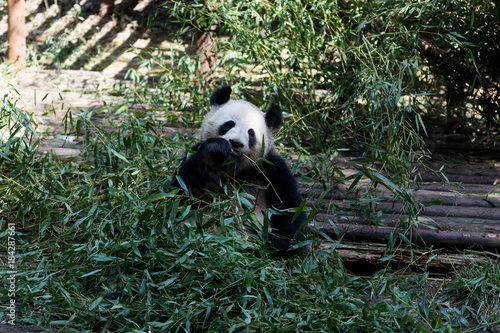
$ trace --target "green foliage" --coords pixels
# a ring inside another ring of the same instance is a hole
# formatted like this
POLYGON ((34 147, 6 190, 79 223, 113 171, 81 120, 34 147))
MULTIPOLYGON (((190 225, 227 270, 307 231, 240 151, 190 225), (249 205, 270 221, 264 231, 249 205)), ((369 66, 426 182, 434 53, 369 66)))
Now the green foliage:
POLYGON ((500 265, 494 263, 490 263, 481 267, 473 266, 466 270, 460 275, 445 289, 445 293, 440 301, 442 304, 446 302, 453 302, 460 305, 457 308, 449 309, 449 312, 455 312, 460 315, 455 319, 457 324, 460 322, 466 324, 470 321, 474 321, 478 323, 479 327, 490 327, 492 324, 497 326, 500 325, 500 300, 498 296, 500 293, 500 265))
MULTIPOLYGON (((257 331, 294 332, 298 331, 349 332, 395 331, 410 332, 434 331, 439 332, 461 331, 479 321, 484 328, 499 320, 497 306, 486 312, 485 302, 496 301, 500 273, 497 266, 491 266, 491 271, 472 270, 444 289, 441 297, 425 287, 433 281, 426 276, 392 274, 383 270, 367 278, 356 276, 348 272, 332 252, 314 251, 304 256, 285 260, 272 258, 263 240, 261 226, 251 225, 248 231, 240 227, 240 222, 256 220, 251 211, 236 213, 232 199, 223 196, 212 202, 209 215, 198 209, 195 201, 171 190, 166 184, 167 178, 178 163, 178 156, 185 148, 178 137, 171 139, 161 136, 163 124, 148 117, 132 117, 106 125, 115 128, 98 127, 87 121, 87 117, 77 118, 68 113, 65 119, 67 126, 84 130, 81 159, 61 160, 36 154, 37 142, 29 142, 35 130, 32 119, 18 108, 12 100, 4 98, 1 111, 3 139, 0 143, 0 235, 5 239, 7 222, 16 224, 16 298, 18 323, 47 324, 64 332, 257 331), (475 305, 484 310, 488 317, 466 319, 466 315, 475 305)), ((0 302, 5 303, 8 299, 5 281, 0 286, 0 302)))
MULTIPOLYGON (((184 42, 192 42, 192 31, 206 31, 209 27, 218 26, 217 57, 218 82, 234 84, 239 92, 253 90, 254 101, 279 102, 289 114, 291 123, 285 133, 304 140, 320 150, 328 152, 339 147, 363 147, 367 155, 377 157, 387 154, 403 162, 418 159, 426 153, 420 136, 426 134, 421 116, 446 108, 447 125, 453 130, 462 130, 467 126, 480 126, 486 133, 493 134, 498 132, 498 63, 496 59, 500 34, 496 26, 500 9, 490 1, 430 1, 394 1, 375 2, 367 1, 338 2, 334 1, 273 1, 269 2, 233 1, 211 6, 201 2, 176 3, 167 7, 167 11, 183 25, 177 32, 184 42)), ((162 69, 164 74, 155 88, 171 93, 172 89, 195 96, 206 93, 203 77, 194 75, 199 66, 199 54, 189 55, 181 48, 180 52, 171 52, 171 63, 162 69), (175 84, 179 73, 191 83, 191 87, 175 84)), ((195 102, 193 113, 196 119, 200 108, 195 102)), ((153 56, 144 61, 150 65, 155 62, 153 56)))
POLYGON ((359 27, 366 23, 360 19, 372 14, 363 2, 350 2, 345 9, 337 3, 329 1, 310 3, 297 1, 293 2, 278 2, 270 8, 252 8, 249 2, 223 11, 233 14, 224 16, 224 26, 238 42, 228 41, 226 47, 240 53, 249 64, 262 64, 260 73, 270 93, 275 92, 286 110, 292 114, 291 132, 310 140, 323 151, 330 151, 332 147, 362 144, 369 155, 379 156, 378 147, 386 149, 386 153, 408 151, 411 156, 396 156, 407 161, 419 156, 419 136, 412 130, 411 123, 412 110, 407 102, 402 99, 408 85, 408 80, 417 68, 412 59, 398 60, 403 54, 391 39, 382 43, 381 38, 368 36, 359 27), (402 147, 411 147, 417 151, 407 150, 402 147), (399 136, 406 137, 409 141, 401 140, 399 136), (302 132, 296 131, 299 126, 302 132), (247 5, 250 9, 244 10, 247 5))
POLYGON ((497 60, 500 49, 500 33, 497 23, 500 19, 500 8, 493 1, 468 0, 470 1, 433 1, 429 3, 424 3, 417 1, 406 2, 401 7, 401 14, 398 24, 402 24, 410 31, 416 32, 415 36, 407 43, 422 55, 422 62, 429 66, 429 70, 424 72, 424 76, 430 86, 437 84, 444 84, 446 91, 445 95, 448 117, 456 116, 460 120, 452 126, 458 127, 475 126, 482 124, 486 129, 496 131, 500 128, 500 116, 499 109, 500 101, 499 78, 500 66, 497 60), (481 116, 479 121, 473 119, 477 115, 481 116))
POLYGON ((0 20, 4 18, 4 16, 7 16, 7 1, 5 0, 0 0, 0 20))

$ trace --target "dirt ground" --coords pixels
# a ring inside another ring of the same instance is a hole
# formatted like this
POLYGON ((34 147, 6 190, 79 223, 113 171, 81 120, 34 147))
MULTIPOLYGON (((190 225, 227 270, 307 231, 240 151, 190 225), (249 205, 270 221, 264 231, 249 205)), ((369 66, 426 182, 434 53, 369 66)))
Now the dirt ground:
POLYGON ((43 328, 32 325, 23 325, 15 324, 15 325, 0 323, 0 332, 5 333, 33 333, 50 332, 54 332, 54 330, 50 329, 50 327, 43 328))

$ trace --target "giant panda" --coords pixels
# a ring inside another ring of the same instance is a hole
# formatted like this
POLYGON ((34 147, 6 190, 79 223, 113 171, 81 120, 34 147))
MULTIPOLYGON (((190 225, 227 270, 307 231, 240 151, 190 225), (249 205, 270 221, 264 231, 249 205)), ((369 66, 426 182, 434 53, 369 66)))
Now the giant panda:
POLYGON ((192 148, 192 155, 184 159, 178 168, 172 184, 180 188, 179 177, 193 196, 201 197, 209 192, 220 193, 221 187, 231 182, 238 187, 244 185, 244 189, 255 197, 260 208, 271 207, 277 208, 281 212, 272 214, 270 221, 272 231, 269 238, 277 254, 293 254, 297 250, 289 250, 292 245, 303 240, 307 235, 306 216, 302 211, 297 217, 293 209, 301 205, 303 199, 298 190, 297 185, 286 162, 278 155, 272 138, 273 132, 282 124, 282 110, 274 105, 266 114, 250 102, 230 99, 231 90, 230 86, 223 86, 214 91, 210 98, 211 108, 202 121, 200 142, 192 148))

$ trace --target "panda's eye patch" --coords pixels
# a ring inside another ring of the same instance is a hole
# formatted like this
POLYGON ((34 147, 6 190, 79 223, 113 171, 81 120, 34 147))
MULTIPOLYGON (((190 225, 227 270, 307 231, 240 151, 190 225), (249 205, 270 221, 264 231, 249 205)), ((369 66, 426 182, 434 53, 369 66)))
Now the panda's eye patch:
POLYGON ((249 129, 248 131, 249 137, 249 147, 251 147, 255 145, 256 143, 256 138, 255 131, 253 129, 249 129))
POLYGON ((224 135, 230 130, 234 127, 235 127, 235 122, 231 120, 224 123, 219 127, 218 131, 220 135, 224 135))

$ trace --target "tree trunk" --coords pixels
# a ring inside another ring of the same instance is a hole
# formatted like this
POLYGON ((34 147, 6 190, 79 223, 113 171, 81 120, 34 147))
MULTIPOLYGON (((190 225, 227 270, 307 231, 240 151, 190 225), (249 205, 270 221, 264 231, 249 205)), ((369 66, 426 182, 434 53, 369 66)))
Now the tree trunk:
POLYGON ((216 59, 217 46, 214 39, 215 32, 216 26, 211 26, 208 31, 201 31, 197 30, 195 36, 195 42, 196 54, 198 55, 200 64, 200 73, 203 79, 208 81, 212 81, 215 77, 215 67, 212 71, 213 66, 215 65, 216 59))
POLYGON ((16 72, 24 71, 26 56, 26 41, 25 18, 25 0, 7 0, 8 10, 8 58, 14 65, 16 69, 16 72))
POLYGON ((100 5, 99 12, 99 16, 102 18, 109 18, 113 12, 114 8, 114 0, 100 0, 99 5, 100 5))

